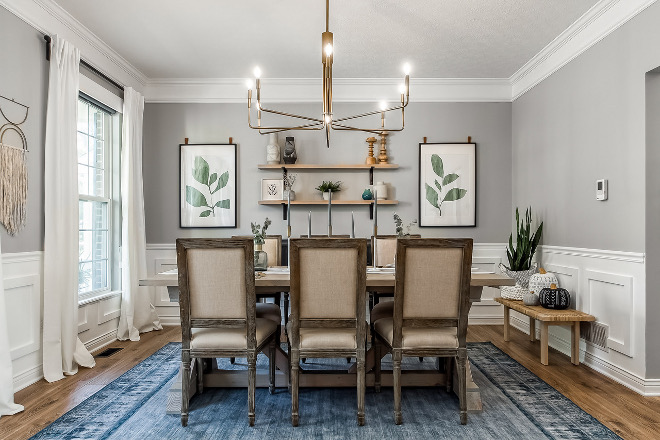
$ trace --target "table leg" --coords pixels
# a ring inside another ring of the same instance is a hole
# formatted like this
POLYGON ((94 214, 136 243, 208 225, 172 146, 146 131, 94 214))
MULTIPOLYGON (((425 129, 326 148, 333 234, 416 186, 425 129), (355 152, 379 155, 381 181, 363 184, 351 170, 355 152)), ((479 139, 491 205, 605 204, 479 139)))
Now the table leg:
POLYGON ((547 322, 541 321, 541 363, 544 365, 548 365, 548 327, 549 327, 547 322))
POLYGON ((571 330, 571 362, 575 365, 579 365, 579 353, 580 331, 580 321, 576 321, 572 323, 571 330))
POLYGON ((530 341, 535 342, 536 338, 536 321, 534 318, 530 317, 529 319, 530 337, 530 341))
POLYGON ((509 341, 510 339, 510 311, 509 307, 505 306, 504 307, 504 341, 509 341))

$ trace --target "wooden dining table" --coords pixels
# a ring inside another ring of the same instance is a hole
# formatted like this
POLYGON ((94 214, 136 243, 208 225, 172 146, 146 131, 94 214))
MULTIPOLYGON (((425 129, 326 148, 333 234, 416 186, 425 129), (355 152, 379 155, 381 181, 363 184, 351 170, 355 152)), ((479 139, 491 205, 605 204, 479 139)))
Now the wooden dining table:
MULTIPOLYGON (((306 369, 303 364, 299 376, 300 387, 356 387, 356 379, 356 368, 355 364, 347 364, 345 369, 331 371, 306 369)), ((255 276, 255 289, 257 297, 271 296, 283 292, 288 292, 290 288, 289 272, 284 268, 273 268, 255 276)), ((204 374, 204 387, 247 387, 247 375, 245 371, 237 370, 218 370, 217 362, 213 359, 210 372, 204 374)), ((404 370, 401 379, 402 386, 444 386, 448 378, 441 368, 420 370, 404 370)), ((476 272, 471 275, 471 303, 480 301, 484 287, 494 287, 515 285, 515 280, 500 274, 476 272)), ((393 295, 395 280, 393 271, 368 269, 366 283, 367 291, 376 293, 380 296, 393 295)), ((140 286, 166 287, 171 301, 178 302, 179 294, 177 270, 173 270, 144 278, 139 281, 140 286)), ((287 354, 279 346, 275 353, 276 375, 276 387, 288 387, 289 358, 287 354)), ((467 371, 468 411, 480 411, 482 407, 481 395, 477 386, 472 379, 472 374, 468 363, 467 371)), ((168 413, 177 413, 180 409, 180 386, 180 382, 172 387, 168 401, 168 413)), ((374 381, 375 351, 369 348, 366 358, 366 386, 373 386, 374 381)), ((268 372, 257 371, 256 387, 268 387, 268 372)), ((382 387, 392 386, 392 377, 391 372, 383 370, 381 380, 382 387)), ((193 385, 197 378, 192 376, 188 379, 193 385)), ((453 380, 455 390, 459 380, 453 380)), ((190 390, 194 391, 196 387, 191 385, 190 390)))

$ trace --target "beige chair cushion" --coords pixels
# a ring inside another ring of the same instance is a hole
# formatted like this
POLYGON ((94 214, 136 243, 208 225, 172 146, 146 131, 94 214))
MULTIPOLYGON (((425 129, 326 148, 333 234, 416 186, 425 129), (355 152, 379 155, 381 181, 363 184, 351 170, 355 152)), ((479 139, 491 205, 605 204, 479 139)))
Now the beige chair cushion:
POLYGON ((281 322, 281 311, 279 306, 275 304, 271 303, 256 303, 256 318, 264 318, 273 321, 279 325, 281 322))
POLYGON ((262 249, 267 253, 268 257, 268 266, 281 266, 281 255, 280 240, 273 238, 265 238, 265 242, 262 249))
MULTIPOLYGON (((402 348, 406 349, 421 348, 458 348, 458 341, 455 327, 447 327, 445 328, 404 328, 402 335, 402 348)), ((393 318, 384 318, 376 321, 374 325, 375 331, 387 341, 391 346, 393 339, 393 318)))
POLYGON ((394 301, 381 301, 376 304, 373 308, 370 313, 370 323, 373 324, 378 320, 384 318, 392 318, 394 309, 394 301))
MULTIPOLYGON (((307 328, 300 328, 300 349, 357 349, 357 344, 356 329, 349 328, 345 329, 308 328, 307 328)), ((290 335, 291 329, 291 322, 289 321, 287 325, 287 331, 290 335)))
POLYGON ((377 238, 375 247, 376 251, 376 262, 378 266, 384 266, 394 264, 397 244, 397 238, 377 238))
MULTIPOLYGON (((247 341, 246 330, 243 328, 230 329, 220 328, 193 328, 191 331, 191 349, 208 349, 212 350, 235 349, 247 349, 247 341)), ((271 320, 262 318, 256 318, 256 335, 257 345, 259 345, 277 330, 277 324, 271 320)))
POLYGON ((188 266, 188 282, 190 294, 190 318, 246 318, 245 257, 243 248, 219 248, 217 249, 191 249, 187 250, 188 266))

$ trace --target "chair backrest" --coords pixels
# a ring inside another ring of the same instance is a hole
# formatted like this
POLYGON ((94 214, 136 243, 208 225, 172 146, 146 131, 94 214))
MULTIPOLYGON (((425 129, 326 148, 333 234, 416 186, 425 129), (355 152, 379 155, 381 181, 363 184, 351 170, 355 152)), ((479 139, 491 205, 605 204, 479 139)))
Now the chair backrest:
MULTIPOLYGON (((263 245, 263 251, 267 252, 268 258, 268 266, 281 266, 282 250, 282 235, 266 235, 264 244, 263 245)), ((233 238, 249 238, 253 239, 253 236, 233 236, 233 238)))
POLYGON ((473 239, 397 239, 397 263, 395 271, 394 322, 393 344, 401 348, 402 327, 441 327, 452 326, 458 328, 459 345, 465 346, 469 305, 473 239))
MULTIPOLYGON (((394 235, 378 235, 376 246, 374 246, 374 236, 371 236, 371 250, 372 262, 376 262, 377 266, 386 266, 395 263, 396 245, 398 236, 394 235)), ((417 234, 411 234, 404 238, 421 238, 421 235, 417 234)))
POLYGON ((329 237, 326 235, 318 235, 312 234, 311 237, 307 237, 309 236, 305 234, 306 235, 300 235, 300 238, 342 238, 346 239, 350 238, 350 235, 332 235, 329 237))
POLYGON ((366 239, 314 239, 303 238, 290 240, 290 294, 292 333, 297 336, 299 328, 314 327, 355 328, 357 319, 358 327, 366 320, 366 239))
POLYGON ((248 348, 256 346, 255 319, 256 302, 254 276, 254 246, 252 238, 212 239, 176 239, 180 312, 184 348, 189 347, 191 328, 210 327, 227 327, 246 326, 248 338, 248 348))

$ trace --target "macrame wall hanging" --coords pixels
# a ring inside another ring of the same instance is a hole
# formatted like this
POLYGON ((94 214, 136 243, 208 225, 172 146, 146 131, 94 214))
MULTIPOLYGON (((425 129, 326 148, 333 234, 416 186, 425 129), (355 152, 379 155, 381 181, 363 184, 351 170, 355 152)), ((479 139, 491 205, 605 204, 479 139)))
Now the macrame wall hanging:
POLYGON ((26 209, 28 182, 26 159, 27 151, 27 143, 25 135, 20 127, 27 119, 29 107, 0 95, 0 113, 4 119, 0 128, 0 221, 5 227, 9 234, 13 236, 23 227, 26 217, 26 209), (16 122, 8 117, 2 107, 4 100, 8 101, 25 109, 25 115, 22 121, 16 122), (13 138, 17 136, 4 136, 10 132, 15 132, 22 145, 16 146, 5 143, 5 138, 13 138))

